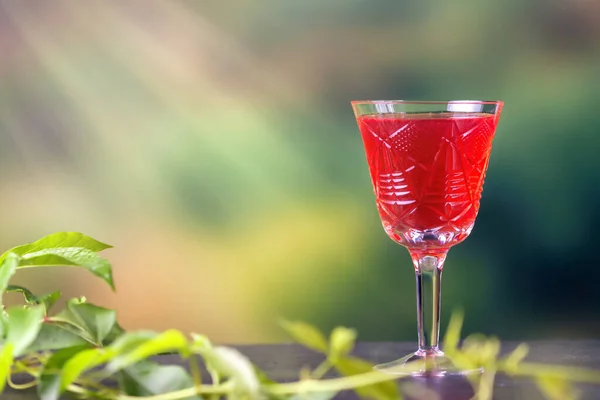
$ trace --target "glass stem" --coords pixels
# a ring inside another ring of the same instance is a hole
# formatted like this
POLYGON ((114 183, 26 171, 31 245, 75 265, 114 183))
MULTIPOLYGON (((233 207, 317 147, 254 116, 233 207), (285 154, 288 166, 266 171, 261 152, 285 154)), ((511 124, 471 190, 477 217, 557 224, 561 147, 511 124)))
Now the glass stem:
POLYGON ((439 335, 441 300, 441 281, 443 265, 447 251, 434 254, 427 254, 411 252, 416 274, 417 310, 419 351, 427 353, 435 353, 439 351, 439 335))

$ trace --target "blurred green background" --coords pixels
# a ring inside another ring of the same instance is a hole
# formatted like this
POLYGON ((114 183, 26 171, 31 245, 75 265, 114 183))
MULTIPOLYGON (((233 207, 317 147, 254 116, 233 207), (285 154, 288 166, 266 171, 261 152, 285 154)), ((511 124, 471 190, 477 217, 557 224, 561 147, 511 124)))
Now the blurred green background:
POLYGON ((596 227, 600 225, 600 4, 597 0, 543 1, 390 0, 80 1, 27 2, 0 0, 0 245, 3 249, 60 230, 82 231, 116 246, 105 254, 114 264, 118 293, 113 295, 101 282, 79 271, 58 269, 51 273, 23 272, 17 279, 40 293, 60 286, 68 296, 85 295, 92 301, 117 309, 125 328, 175 328, 205 333, 220 342, 265 342, 285 339, 277 325, 278 317, 305 319, 327 329, 339 323, 358 328, 362 340, 414 340, 416 336, 414 278, 408 252, 387 238, 379 222, 360 138, 349 103, 353 99, 500 99, 506 102, 495 140, 479 218, 470 239, 450 251, 444 274, 444 326, 453 307, 466 311, 466 330, 497 334, 506 339, 595 337, 600 331, 600 306, 596 227))

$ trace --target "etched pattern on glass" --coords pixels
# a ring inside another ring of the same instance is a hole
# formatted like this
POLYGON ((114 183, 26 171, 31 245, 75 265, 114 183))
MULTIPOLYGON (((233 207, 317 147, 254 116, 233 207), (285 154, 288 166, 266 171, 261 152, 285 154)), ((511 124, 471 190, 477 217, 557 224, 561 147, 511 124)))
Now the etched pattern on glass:
POLYGON ((477 214, 491 147, 494 128, 492 118, 477 118, 465 119, 457 118, 437 121, 431 120, 425 125, 419 120, 408 120, 399 126, 397 120, 387 121, 383 119, 376 125, 363 125, 363 132, 371 135, 378 143, 367 155, 371 170, 373 184, 381 217, 386 231, 395 239, 401 242, 412 241, 407 235, 433 234, 440 243, 462 241, 471 231, 477 214))

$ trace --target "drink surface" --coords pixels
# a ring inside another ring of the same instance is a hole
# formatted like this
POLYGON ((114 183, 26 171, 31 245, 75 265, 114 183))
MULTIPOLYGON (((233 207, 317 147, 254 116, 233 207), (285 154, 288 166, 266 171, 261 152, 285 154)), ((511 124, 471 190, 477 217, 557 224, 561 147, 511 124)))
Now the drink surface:
POLYGON ((478 210, 485 175, 497 122, 497 115, 478 113, 426 113, 422 114, 379 114, 358 116, 358 124, 363 140, 379 212, 385 230, 392 239, 411 248, 447 248, 465 239, 473 227, 478 210))

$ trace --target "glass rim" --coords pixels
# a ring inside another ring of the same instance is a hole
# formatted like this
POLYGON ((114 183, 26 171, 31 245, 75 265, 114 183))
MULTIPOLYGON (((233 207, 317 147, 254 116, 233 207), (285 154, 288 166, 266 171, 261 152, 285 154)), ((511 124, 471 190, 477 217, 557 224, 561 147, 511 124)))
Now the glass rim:
POLYGON ((500 100, 458 100, 436 101, 409 100, 354 100, 350 102, 353 105, 383 104, 396 104, 437 105, 453 103, 468 104, 495 105, 500 105, 505 103, 500 100))

